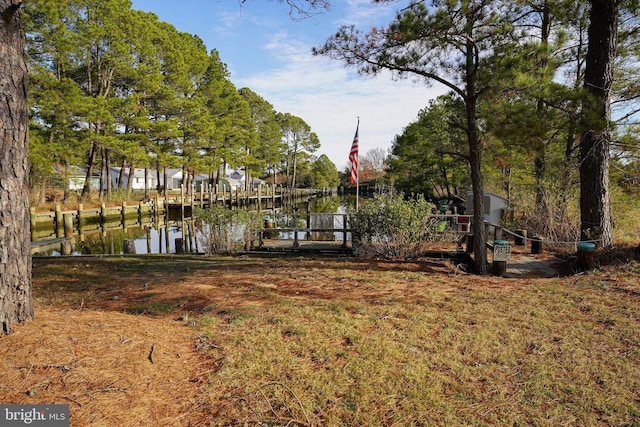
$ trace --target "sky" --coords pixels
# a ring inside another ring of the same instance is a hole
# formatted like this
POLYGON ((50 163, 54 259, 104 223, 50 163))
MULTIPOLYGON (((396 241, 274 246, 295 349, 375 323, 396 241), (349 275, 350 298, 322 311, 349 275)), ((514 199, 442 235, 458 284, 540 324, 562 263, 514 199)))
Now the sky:
POLYGON ((133 8, 154 13, 163 21, 170 23, 180 31, 198 35, 210 50, 215 48, 230 72, 230 79, 237 88, 248 87, 273 105, 277 112, 288 113, 302 118, 320 138, 321 147, 314 155, 327 155, 340 171, 348 166, 348 156, 359 117, 360 122, 359 133, 360 156, 374 148, 390 149, 395 136, 416 119, 419 111, 428 105, 429 100, 445 92, 444 88, 410 80, 393 80, 390 75, 360 76, 355 69, 345 67, 342 62, 311 54, 311 49, 322 45, 342 24, 354 24, 363 31, 375 26, 384 26, 391 22, 402 2, 376 6, 368 0, 332 0, 333 7, 325 14, 302 20, 291 20, 287 3, 269 0, 199 0, 132 0, 133 8))

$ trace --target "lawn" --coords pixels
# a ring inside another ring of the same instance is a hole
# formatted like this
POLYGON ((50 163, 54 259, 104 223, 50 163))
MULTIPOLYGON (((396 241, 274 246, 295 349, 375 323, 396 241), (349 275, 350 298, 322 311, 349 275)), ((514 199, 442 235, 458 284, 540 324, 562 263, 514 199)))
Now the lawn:
POLYGON ((640 265, 631 251, 601 257, 599 270, 557 278, 510 279, 469 275, 447 262, 428 260, 400 263, 350 258, 287 258, 158 256, 34 259, 34 293, 37 320, 16 328, 15 334, 0 339, 0 368, 5 374, 0 382, 8 403, 69 403, 72 425, 313 425, 317 426, 550 425, 640 425, 640 265))

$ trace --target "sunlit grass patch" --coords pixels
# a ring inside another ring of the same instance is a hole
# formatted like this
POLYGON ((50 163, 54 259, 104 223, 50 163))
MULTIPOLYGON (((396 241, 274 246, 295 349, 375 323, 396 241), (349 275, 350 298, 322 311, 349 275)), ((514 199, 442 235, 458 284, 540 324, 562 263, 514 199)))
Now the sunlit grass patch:
POLYGON ((188 312, 191 329, 210 364, 201 368, 209 380, 207 395, 216 416, 210 420, 213 425, 395 425, 399 426, 424 425, 640 425, 640 273, 637 262, 626 258, 588 273, 556 279, 510 279, 461 274, 441 263, 426 261, 395 263, 377 260, 284 258, 263 260, 252 258, 185 258, 163 257, 151 262, 133 260, 137 266, 88 259, 81 265, 39 261, 34 276, 36 300, 78 309, 78 300, 84 300, 84 308, 154 314, 156 322, 171 322, 188 312))
POLYGON ((252 319, 229 327, 221 324, 211 332, 224 349, 223 368, 212 377, 212 398, 220 407, 220 418, 242 422, 295 423, 321 425, 385 425, 590 424, 602 422, 620 425, 638 423, 639 357, 637 334, 640 315, 637 304, 620 306, 617 301, 603 303, 607 295, 595 293, 589 281, 566 284, 556 280, 507 291, 490 292, 479 286, 459 287, 454 297, 441 289, 433 291, 431 300, 421 299, 419 305, 408 298, 386 298, 368 303, 341 301, 307 303, 283 299, 279 304, 255 311, 252 319))

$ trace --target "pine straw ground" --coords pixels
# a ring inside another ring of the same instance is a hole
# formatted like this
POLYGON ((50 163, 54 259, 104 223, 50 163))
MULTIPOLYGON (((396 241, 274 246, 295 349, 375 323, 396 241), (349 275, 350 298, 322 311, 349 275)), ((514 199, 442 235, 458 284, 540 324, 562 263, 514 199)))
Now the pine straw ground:
POLYGON ((34 258, 35 320, 15 327, 14 334, 0 338, 0 394, 2 403, 69 403, 72 426, 341 425, 640 425, 640 266, 633 250, 599 254, 597 271, 558 278, 509 279, 468 275, 452 264, 427 260, 399 263, 354 259, 161 256, 34 258))

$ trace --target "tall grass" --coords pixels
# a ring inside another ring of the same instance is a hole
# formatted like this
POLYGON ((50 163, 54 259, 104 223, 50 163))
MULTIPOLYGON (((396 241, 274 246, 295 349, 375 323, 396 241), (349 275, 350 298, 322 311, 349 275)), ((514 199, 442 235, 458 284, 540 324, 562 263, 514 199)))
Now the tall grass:
POLYGON ((232 254, 236 253, 244 249, 250 244, 255 233, 261 226, 261 218, 260 213, 241 209, 235 210, 227 209, 225 206, 213 205, 206 208, 195 207, 194 216, 199 239, 206 253, 211 254, 219 254, 223 253, 232 254))

